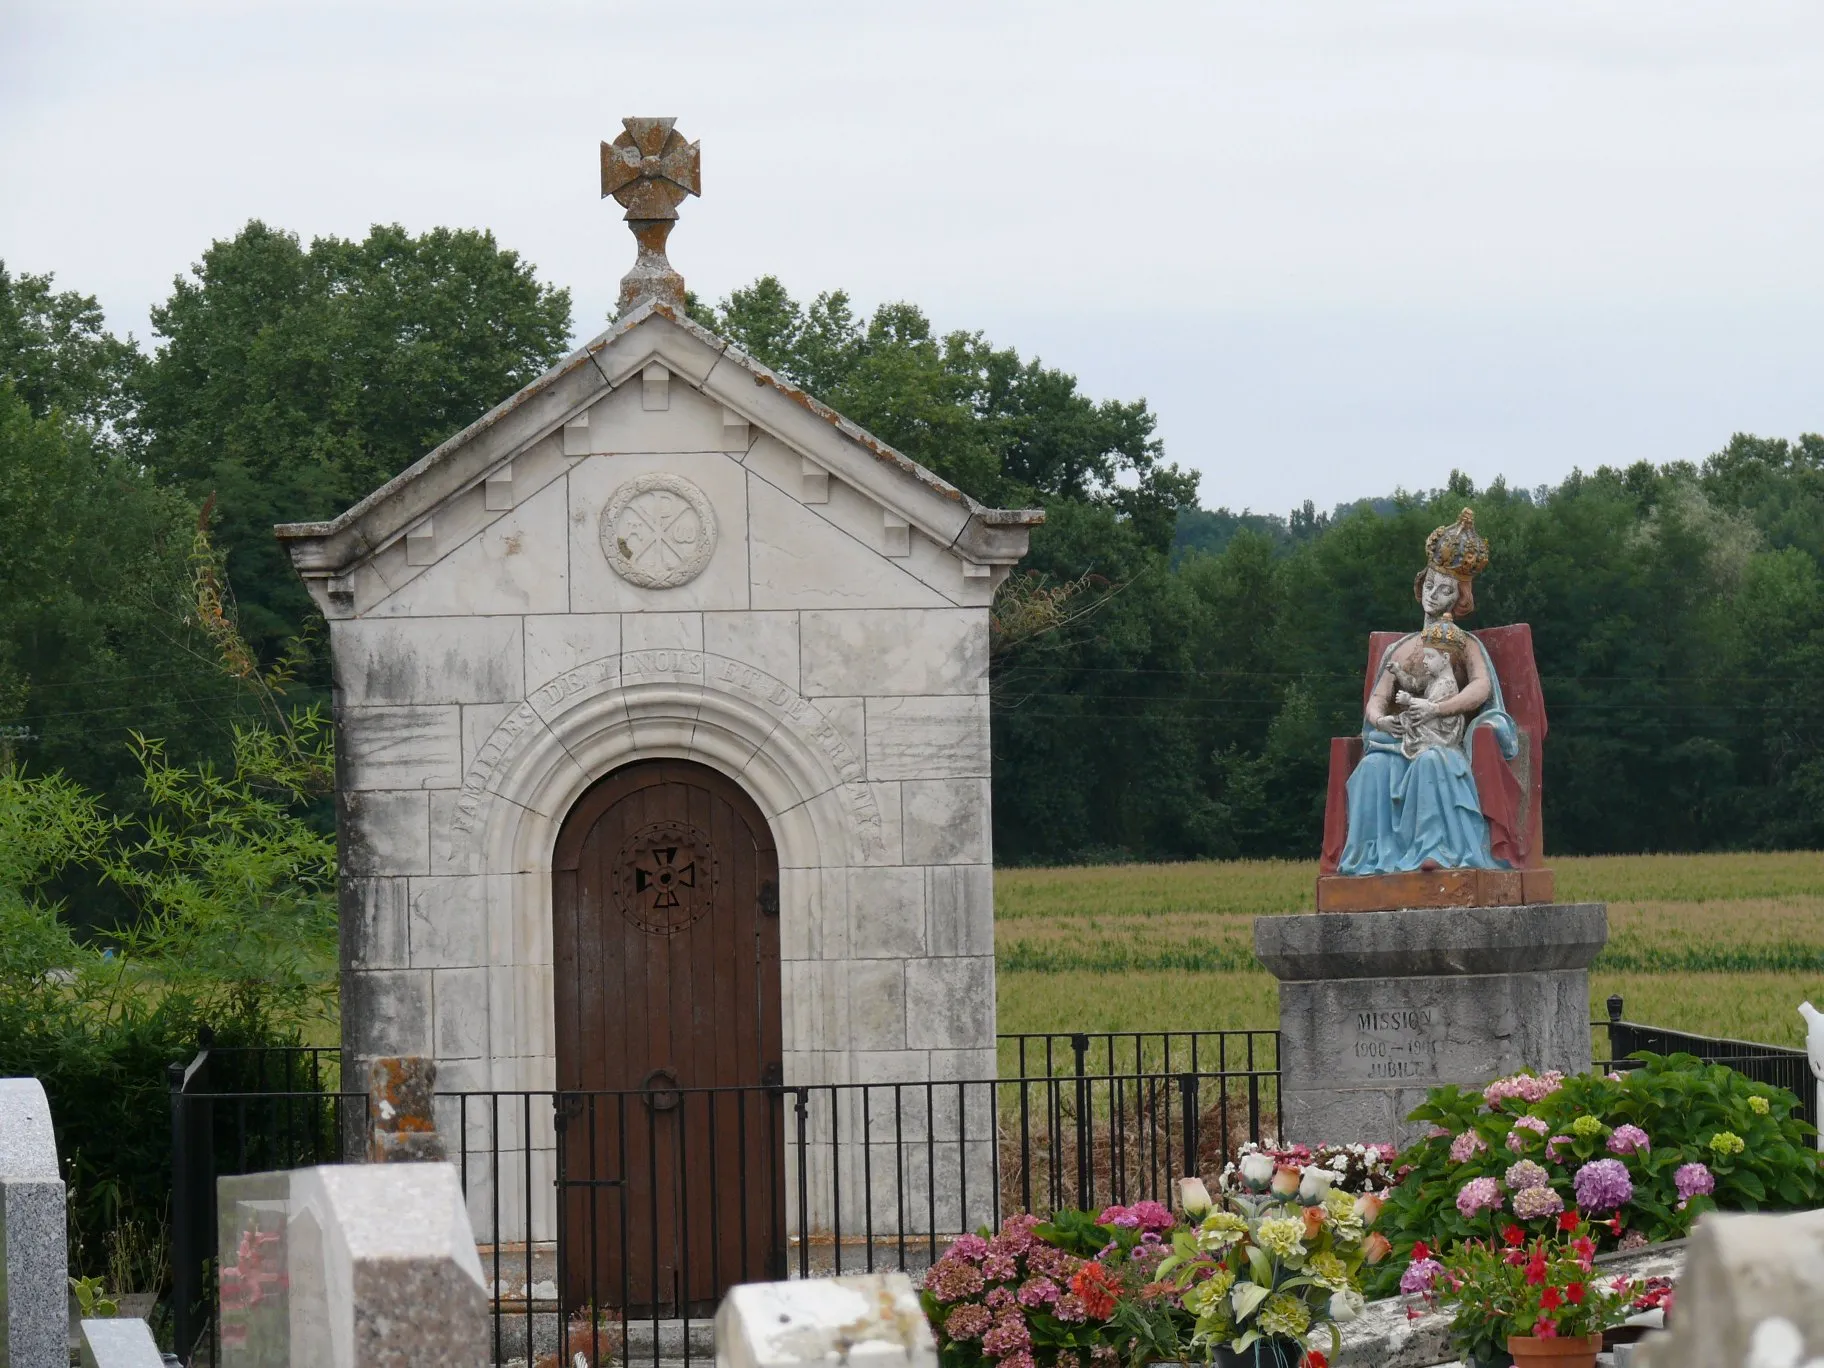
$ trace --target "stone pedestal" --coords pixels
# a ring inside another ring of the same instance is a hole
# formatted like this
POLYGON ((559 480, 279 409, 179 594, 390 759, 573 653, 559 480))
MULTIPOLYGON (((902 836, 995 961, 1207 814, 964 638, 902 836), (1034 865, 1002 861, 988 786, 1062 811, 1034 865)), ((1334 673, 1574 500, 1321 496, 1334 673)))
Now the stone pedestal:
POLYGON ((0 1364, 13 1368, 67 1368, 69 1358, 65 1186, 60 1174, 49 1103, 38 1078, 0 1078, 0 1364))
POLYGON ((1553 904, 1494 908, 1440 908, 1361 913, 1263 917, 1255 920, 1255 954, 1280 981, 1280 1135, 1289 1142, 1408 1142, 1426 1128, 1404 1120, 1433 1087, 1451 1083, 1476 1087, 1520 1069, 1582 1071, 1591 1066, 1588 967, 1607 940, 1606 906, 1599 904, 1553 904))

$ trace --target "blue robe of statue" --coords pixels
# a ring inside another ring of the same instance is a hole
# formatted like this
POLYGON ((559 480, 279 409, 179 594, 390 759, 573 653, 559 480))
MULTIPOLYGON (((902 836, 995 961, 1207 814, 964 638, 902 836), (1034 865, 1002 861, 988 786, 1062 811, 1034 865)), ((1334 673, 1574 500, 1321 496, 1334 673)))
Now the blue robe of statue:
MULTIPOLYGON (((1469 757, 1469 737, 1475 727, 1489 724, 1512 734, 1513 722, 1500 707, 1499 683, 1485 649, 1477 642, 1490 677, 1491 695, 1459 746, 1433 747, 1408 760, 1398 738, 1364 723, 1364 756, 1347 781, 1347 840, 1337 871, 1343 875, 1383 874, 1417 870, 1428 861, 1440 868, 1508 868, 1491 854, 1487 819, 1483 815, 1469 757)), ((1382 670, 1410 637, 1392 645, 1383 657, 1382 670)))

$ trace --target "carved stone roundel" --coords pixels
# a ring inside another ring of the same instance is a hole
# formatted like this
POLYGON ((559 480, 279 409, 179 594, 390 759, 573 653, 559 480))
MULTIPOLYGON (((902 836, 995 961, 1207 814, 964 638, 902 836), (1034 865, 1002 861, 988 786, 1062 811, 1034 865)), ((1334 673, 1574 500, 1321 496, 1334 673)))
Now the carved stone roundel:
POLYGON ((688 583, 706 567, 714 550, 717 528, 713 510, 704 492, 689 480, 672 474, 656 473, 633 478, 616 489, 600 516, 600 543, 611 566, 623 579, 645 588, 670 588, 688 583))
POLYGON ((622 846, 613 865, 612 892, 615 905, 626 920, 645 932, 668 937, 688 928, 712 908, 719 870, 707 835, 685 822, 660 821, 637 828, 622 846))

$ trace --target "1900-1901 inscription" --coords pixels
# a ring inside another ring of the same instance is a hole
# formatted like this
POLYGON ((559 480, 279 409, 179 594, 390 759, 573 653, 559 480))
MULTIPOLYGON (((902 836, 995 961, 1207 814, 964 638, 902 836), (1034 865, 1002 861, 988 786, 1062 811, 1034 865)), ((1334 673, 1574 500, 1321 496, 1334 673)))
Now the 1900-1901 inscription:
POLYGON ((1436 1077, 1437 1059, 1445 1033, 1441 1010, 1429 1004, 1352 1012, 1353 1038, 1341 1063, 1344 1073, 1372 1080, 1418 1080, 1436 1077))

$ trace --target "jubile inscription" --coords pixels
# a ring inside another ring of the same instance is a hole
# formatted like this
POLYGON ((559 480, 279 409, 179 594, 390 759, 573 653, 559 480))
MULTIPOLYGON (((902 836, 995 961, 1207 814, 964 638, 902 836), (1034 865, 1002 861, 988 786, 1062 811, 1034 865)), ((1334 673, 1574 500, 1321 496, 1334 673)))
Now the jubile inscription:
POLYGON ((1372 1081, 1432 1080, 1438 1077, 1438 1060, 1445 1043, 1446 1027, 1443 1011, 1434 1004, 1351 1011, 1345 1030, 1339 1033, 1344 1045, 1338 1071, 1351 1078, 1372 1081))

